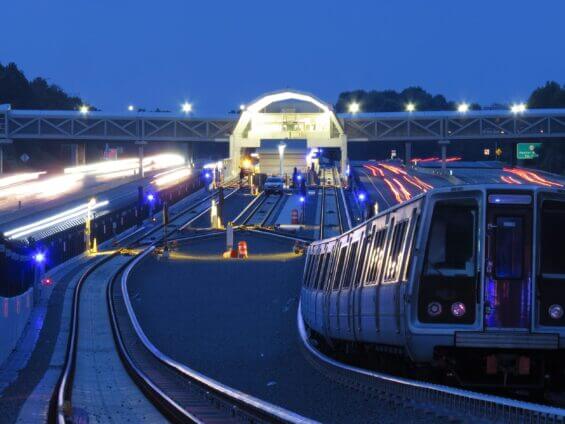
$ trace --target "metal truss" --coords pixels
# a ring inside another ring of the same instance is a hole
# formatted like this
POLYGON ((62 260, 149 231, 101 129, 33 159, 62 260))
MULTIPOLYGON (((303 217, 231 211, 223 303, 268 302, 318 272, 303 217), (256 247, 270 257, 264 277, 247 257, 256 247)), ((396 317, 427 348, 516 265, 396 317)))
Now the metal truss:
POLYGON ((355 117, 342 118, 343 127, 349 141, 397 141, 442 140, 488 139, 560 138, 565 137, 565 110, 551 111, 536 110, 535 113, 519 115, 510 114, 506 111, 502 111, 498 114, 489 111, 485 113, 479 112, 465 116, 448 112, 426 116, 417 116, 406 114, 399 114, 395 117, 391 117, 392 114, 382 114, 389 116, 355 117))
POLYGON ((227 141, 236 123, 235 119, 199 119, 177 116, 145 116, 141 115, 133 116, 104 116, 97 113, 82 114, 65 112, 56 113, 35 111, 31 112, 16 111, 0 112, 0 119, 3 112, 7 115, 4 119, 4 128, 0 125, 0 136, 4 132, 5 138, 16 139, 88 140, 125 141, 227 141))
MULTIPOLYGON (((9 139, 70 140, 137 141, 228 141, 237 124, 237 118, 213 119, 200 119, 176 115, 143 114, 116 116, 106 116, 99 112, 90 112, 87 116, 77 112, 55 111, 17 111, 0 108, 0 138, 9 139)), ((473 112, 463 115, 454 112, 414 113, 388 113, 360 116, 341 116, 339 120, 349 141, 394 141, 492 139, 512 139, 565 138, 565 110, 534 110, 515 115, 505 111, 485 111, 473 112)))

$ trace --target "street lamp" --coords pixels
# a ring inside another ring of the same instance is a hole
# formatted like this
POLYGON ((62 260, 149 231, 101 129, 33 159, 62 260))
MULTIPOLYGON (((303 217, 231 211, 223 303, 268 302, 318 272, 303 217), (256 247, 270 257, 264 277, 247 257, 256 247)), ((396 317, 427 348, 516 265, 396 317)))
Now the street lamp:
POLYGON ((522 113, 526 111, 526 104, 524 103, 519 103, 517 104, 513 104, 511 107, 511 112, 515 114, 522 113))
POLYGON ((351 102, 348 107, 349 113, 354 114, 358 113, 360 110, 360 104, 356 102, 351 102))
POLYGON ((459 104, 457 109, 459 113, 465 113, 469 111, 469 104, 468 104, 464 102, 464 103, 459 104))
POLYGON ((134 106, 133 105, 129 105, 128 107, 128 111, 134 111, 134 106))
POLYGON ((182 112, 183 112, 187 114, 191 112, 192 110, 192 104, 186 102, 182 104, 182 112))
POLYGON ((283 168, 284 152, 287 144, 281 143, 278 145, 279 159, 280 157, 280 175, 282 178, 283 174, 283 168))
POLYGON ((407 112, 414 112, 416 109, 416 105, 414 103, 410 102, 411 103, 406 104, 405 108, 407 112))
POLYGON ((89 111, 89 107, 86 105, 81 105, 79 109, 80 113, 84 115, 86 115, 89 111))

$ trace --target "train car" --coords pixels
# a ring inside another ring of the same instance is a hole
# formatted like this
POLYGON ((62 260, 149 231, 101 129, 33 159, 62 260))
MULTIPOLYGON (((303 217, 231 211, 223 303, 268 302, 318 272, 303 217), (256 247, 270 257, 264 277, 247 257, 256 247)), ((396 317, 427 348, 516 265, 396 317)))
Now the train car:
POLYGON ((406 358, 417 365, 430 365, 454 375, 463 385, 522 388, 540 388, 551 382, 561 382, 564 376, 565 320, 565 191, 557 188, 529 185, 492 185, 446 187, 432 190, 384 212, 338 237, 313 243, 308 248, 301 293, 302 317, 310 333, 331 348, 360 348, 376 357, 384 352, 406 358))

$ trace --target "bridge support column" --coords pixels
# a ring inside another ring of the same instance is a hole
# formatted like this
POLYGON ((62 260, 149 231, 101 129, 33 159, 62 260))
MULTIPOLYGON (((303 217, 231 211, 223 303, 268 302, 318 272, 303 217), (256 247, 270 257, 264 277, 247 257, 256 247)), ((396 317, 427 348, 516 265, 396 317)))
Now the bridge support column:
POLYGON ((233 135, 230 135, 229 144, 229 149, 231 164, 231 168, 230 172, 231 176, 235 176, 239 172, 241 153, 241 145, 237 137, 233 135))
POLYGON ((193 161, 193 146, 192 142, 188 142, 184 144, 184 151, 185 163, 188 165, 192 165, 193 161))
POLYGON ((347 168, 348 158, 348 143, 347 136, 345 135, 340 135, 341 147, 340 146, 341 158, 340 162, 341 166, 341 170, 340 171, 344 176, 347 168))
POLYGON ((0 139, 0 174, 4 174, 4 146, 13 143, 13 139, 0 139))
POLYGON ((145 141, 136 141, 135 143, 138 147, 138 159, 139 163, 138 174, 140 178, 144 178, 144 169, 143 165, 144 155, 144 146, 148 143, 145 141))
POLYGON ((412 143, 410 142, 405 142, 405 165, 409 165, 412 158, 411 152, 412 148, 412 143))
POLYGON ((72 144, 70 145, 71 149, 71 162, 72 166, 76 166, 83 165, 86 163, 86 147, 85 143, 75 143, 77 144, 72 144))
POLYGON ((441 150, 441 170, 442 174, 446 174, 447 172, 446 160, 447 158, 447 145, 451 142, 448 140, 441 140, 437 142, 440 146, 441 150))

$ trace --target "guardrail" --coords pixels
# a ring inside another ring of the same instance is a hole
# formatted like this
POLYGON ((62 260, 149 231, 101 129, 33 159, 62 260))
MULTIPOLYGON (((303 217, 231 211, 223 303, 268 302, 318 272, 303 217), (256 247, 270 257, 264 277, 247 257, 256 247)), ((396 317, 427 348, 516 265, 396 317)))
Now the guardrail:
POLYGON ((302 318, 300 303, 297 314, 297 321, 300 337, 307 351, 325 367, 349 379, 353 379, 362 384, 367 384, 376 389, 387 393, 387 395, 411 404, 415 402, 420 404, 421 409, 451 411, 470 420, 474 418, 483 419, 494 422, 512 422, 565 423, 565 409, 558 408, 505 398, 498 396, 479 393, 456 388, 393 376, 344 364, 322 353, 309 344, 304 322, 302 318))

